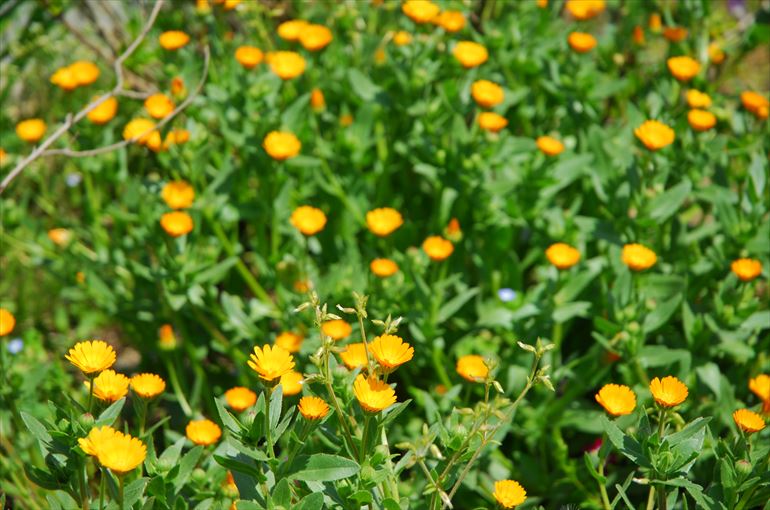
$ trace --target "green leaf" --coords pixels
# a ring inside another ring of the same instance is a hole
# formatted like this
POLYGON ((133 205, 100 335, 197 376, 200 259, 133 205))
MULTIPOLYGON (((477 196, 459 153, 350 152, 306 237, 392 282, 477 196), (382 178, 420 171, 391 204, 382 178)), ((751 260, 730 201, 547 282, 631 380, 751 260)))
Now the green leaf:
POLYGON ((643 324, 643 331, 647 334, 653 332, 666 324, 671 317, 678 308, 684 296, 680 293, 658 305, 655 309, 645 317, 643 324))
POLYGON ((692 191, 692 185, 689 179, 685 179, 679 184, 671 188, 665 192, 653 198, 649 203, 649 215, 652 220, 659 224, 663 223, 676 213, 692 191))
POLYGON ((284 478, 278 482, 273 489, 272 494, 272 498, 274 503, 285 508, 290 508, 291 502, 291 490, 288 479, 284 478))
POLYGON ((300 470, 288 476, 294 480, 323 482, 340 480, 357 474, 360 470, 360 466, 355 461, 338 456, 326 454, 317 454, 306 458, 306 463, 298 462, 297 465, 302 466, 300 470))
POLYGON ((185 485, 203 452, 203 446, 196 446, 184 455, 181 460, 179 466, 179 471, 175 480, 174 481, 174 487, 177 492, 185 485))
POLYGON ((692 482, 685 478, 678 478, 672 480, 658 481, 655 483, 671 486, 684 488, 696 502, 699 508, 713 509, 715 510, 721 507, 710 497, 703 492, 703 487, 692 482))
POLYGON ((373 101, 382 90, 380 87, 375 84, 365 75, 355 68, 350 68, 348 71, 348 79, 353 90, 361 99, 368 102, 373 101))
POLYGON ((124 397, 110 405, 108 408, 103 411, 95 422, 95 426, 98 427, 108 425, 112 425, 120 414, 126 402, 126 398, 124 397))
POLYGON ((753 330, 760 331, 766 329, 770 329, 770 311, 766 310, 760 311, 754 313, 750 316, 741 324, 740 328, 755 331, 753 330))
POLYGON ((132 508, 135 503, 139 501, 143 494, 146 485, 149 479, 145 477, 133 481, 125 486, 124 491, 124 503, 127 508, 132 508))
POLYGON ((236 433, 240 433, 243 428, 240 423, 233 416, 224 406, 222 399, 216 398, 214 400, 220 419, 225 427, 232 432, 236 433))
POLYGON ((270 396, 269 413, 269 421, 271 433, 274 433, 279 422, 281 414, 283 398, 283 392, 282 385, 278 384, 273 390, 270 396))
POLYGON ((554 310, 552 318, 557 323, 563 323, 575 317, 588 317, 592 303, 587 301, 578 301, 564 304, 559 306, 554 310))
POLYGON ((606 416, 602 416, 601 419, 605 432, 612 443, 618 451, 638 465, 638 466, 648 468, 652 467, 650 460, 646 457, 640 444, 635 439, 630 436, 625 434, 619 429, 615 423, 608 420, 606 416))
POLYGON ((380 426, 384 427, 393 421, 402 413, 411 402, 412 400, 410 399, 403 402, 398 403, 391 406, 382 413, 381 421, 380 426))
POLYGON ((316 510, 324 507, 323 506, 324 498, 323 493, 315 492, 310 494, 305 497, 295 506, 293 510, 316 510))
POLYGON ((600 475, 594 466, 592 456, 587 452, 585 452, 583 458, 584 456, 584 462, 589 473, 599 484, 604 485, 606 484, 606 477, 600 475))
POLYGON ((480 289, 478 287, 474 287, 465 290, 444 304, 439 311, 437 321, 439 324, 444 322, 456 314, 465 303, 466 303, 478 293, 480 289))
POLYGON ((21 417, 28 429, 41 443, 48 444, 52 443, 53 440, 46 427, 42 423, 32 416, 23 411, 20 412, 21 417))
POLYGON ((186 441, 186 437, 182 437, 176 441, 173 445, 169 446, 160 456, 158 460, 163 462, 170 466, 175 466, 178 462, 184 445, 186 441))
POLYGON ((762 196, 766 183, 768 170, 766 167, 767 158, 759 153, 753 153, 748 172, 751 177, 755 192, 758 198, 762 196))

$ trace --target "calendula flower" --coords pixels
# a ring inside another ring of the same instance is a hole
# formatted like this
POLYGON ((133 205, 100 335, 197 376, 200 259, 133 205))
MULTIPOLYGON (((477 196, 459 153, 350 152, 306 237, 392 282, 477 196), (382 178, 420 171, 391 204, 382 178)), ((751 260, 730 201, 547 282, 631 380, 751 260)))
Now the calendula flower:
POLYGON ((578 53, 585 53, 590 51, 596 46, 597 42, 592 34, 581 32, 571 32, 568 37, 568 43, 573 50, 578 53))
POLYGON ((385 258, 378 258, 371 261, 370 265, 370 269, 375 276, 382 278, 386 278, 391 276, 398 272, 398 265, 392 260, 385 258))
POLYGON ((262 51, 258 48, 246 45, 237 48, 234 55, 237 61, 246 69, 252 69, 263 61, 264 56, 262 51))
POLYGON ((295 157, 299 152, 301 148, 301 143, 297 137, 291 132, 279 131, 272 131, 267 135, 263 141, 263 147, 268 154, 275 160, 281 161, 295 157))
POLYGON ((681 42, 687 37, 688 33, 687 29, 682 27, 665 27, 663 30, 663 34, 665 38, 671 42, 681 42))
POLYGON ((452 242, 459 242, 462 238, 462 232, 459 221, 455 218, 451 218, 446 227, 444 231, 445 236, 452 242))
POLYGON ((369 351, 386 372, 390 372, 413 358, 414 352, 414 348, 412 347, 401 338, 395 335, 385 334, 375 338, 369 345, 369 351))
POLYGON ((371 413, 376 413, 384 410, 396 403, 396 398, 395 391, 389 385, 373 376, 367 377, 359 373, 354 382, 354 394, 359 403, 364 410, 371 413))
POLYGON ((0 167, 5 166, 5 165, 8 161, 8 153, 2 148, 0 148, 0 167))
POLYGON ((303 375, 299 372, 291 371, 281 376, 279 384, 282 386, 284 396, 291 396, 299 394, 302 389, 303 375))
POLYGON ((342 319, 333 319, 335 320, 330 320, 323 323, 321 328, 323 333, 336 341, 342 340, 350 335, 352 331, 351 325, 342 319))
POLYGON ((724 60, 726 56, 725 53, 719 45, 719 44, 713 42, 708 45, 707 49, 707 53, 711 62, 716 65, 721 64, 724 60))
POLYGON ((406 46, 412 42, 412 35, 405 31, 397 31, 393 37, 393 41, 396 46, 406 46))
POLYGON ((470 382, 483 382, 487 377, 489 373, 489 369, 483 357, 479 355, 464 355, 457 359, 456 370, 459 375, 470 382))
POLYGON ((435 17, 439 15, 440 11, 440 7, 431 1, 427 0, 408 0, 402 4, 402 12, 416 23, 423 24, 433 21, 435 17))
POLYGON ((241 2, 243 0, 224 0, 223 5, 223 9, 226 11, 232 10, 236 8, 241 2))
POLYGON ((596 401, 612 416, 619 416, 631 414, 636 406, 636 396, 629 386, 614 384, 607 384, 601 388, 595 396, 596 401))
POLYGON ((748 258, 741 258, 731 262, 731 270, 740 280, 747 282, 756 278, 761 274, 762 268, 761 262, 759 260, 748 258))
POLYGON ((304 27, 299 36, 299 42, 307 51, 318 51, 324 48, 333 40, 333 36, 331 30, 325 26, 317 24, 311 24, 304 27))
POLYGON ((160 222, 161 226, 166 233, 171 236, 176 238, 190 233, 194 227, 193 219, 189 214, 183 211, 173 211, 162 215, 160 222))
POLYGON ((465 18, 462 12, 449 10, 442 12, 431 21, 447 32, 452 33, 458 32, 464 28, 466 23, 465 18))
POLYGON ((329 413, 329 407, 325 401, 318 397, 312 396, 306 396, 301 398, 297 406, 300 413, 306 420, 318 420, 323 418, 329 413))
POLYGON ((175 31, 167 31, 162 33, 159 37, 159 42, 162 47, 167 50, 176 50, 182 48, 189 42, 190 38, 184 31, 173 30, 175 31))
POLYGON ((495 481, 493 495, 499 504, 506 509, 511 509, 523 503, 526 499, 526 491, 517 481, 509 480, 495 481))
POLYGON ((307 236, 314 235, 323 230, 327 221, 326 215, 319 209, 311 206, 303 205, 294 210, 290 218, 290 223, 303 234, 307 236))
POLYGON ((770 407, 770 375, 766 374, 759 374, 759 375, 749 380, 749 389, 762 400, 766 407, 770 407))
POLYGON ((325 107, 325 99, 323 94, 321 90, 317 88, 314 88, 311 93, 310 100, 311 107, 316 111, 321 110, 325 107))
POLYGON ((700 70, 700 63, 689 56, 678 56, 676 57, 672 57, 667 60, 667 65, 670 72, 677 80, 685 82, 689 81, 697 75, 700 70))
POLYGON ((56 228, 48 230, 47 234, 51 241, 58 246, 64 246, 69 243, 72 237, 72 233, 68 229, 64 228, 56 228))
POLYGON ((697 131, 706 131, 713 128, 716 124, 717 120, 714 114, 705 110, 693 109, 688 112, 688 122, 693 129, 697 131))
POLYGON ((368 360, 366 352, 366 346, 362 343, 354 343, 348 345, 344 350, 340 352, 340 356, 343 362, 350 370, 354 370, 358 368, 365 368, 368 364, 368 360))
POLYGON ((142 464, 146 457, 146 446, 140 439, 124 434, 114 434, 116 435, 104 437, 96 446, 97 459, 101 465, 119 476, 128 473, 142 464))
POLYGON ((554 156, 558 155, 564 151, 564 146, 562 142, 555 138, 548 136, 541 136, 536 139, 536 144, 539 150, 544 154, 548 156, 554 156))
POLYGON ((278 51, 269 53, 267 60, 272 72, 284 80, 292 79, 299 76, 304 73, 306 67, 306 63, 303 57, 296 52, 286 51, 278 51))
POLYGON ((662 21, 661 17, 659 13, 652 13, 648 19, 648 27, 651 31, 656 33, 661 31, 662 27, 662 21))
POLYGON ((130 381, 130 387, 139 396, 146 399, 153 399, 165 391, 166 383, 162 377, 152 373, 142 373, 133 376, 130 381))
POLYGON ((605 0, 568 0, 565 4, 565 9, 572 16, 578 20, 586 20, 597 16, 605 10, 605 0))
POLYGON ((143 105, 152 118, 161 119, 172 113, 174 109, 174 104, 169 97, 161 93, 151 94, 145 101, 143 105))
POLYGON ((468 68, 474 68, 486 62, 488 58, 488 52, 486 48, 480 44, 470 41, 460 41, 455 46, 453 52, 454 57, 458 60, 463 67, 468 68))
POLYGON ((177 76, 171 80, 170 89, 173 96, 178 97, 183 97, 186 93, 186 88, 184 82, 182 78, 177 76))
POLYGON ((288 351, 276 346, 272 347, 267 343, 261 348, 255 346, 247 365, 254 370, 259 376, 262 379, 268 383, 274 383, 283 375, 293 370, 295 363, 293 357, 288 351))
POLYGON ((198 445, 210 445, 215 443, 220 439, 222 432, 220 427, 212 421, 207 419, 190 421, 186 427, 186 437, 194 443, 198 445))
POLYGON ((565 243, 554 243, 545 252, 547 258, 554 266, 561 270, 568 269, 578 263, 581 257, 580 252, 575 248, 565 243))
POLYGON ((280 333, 275 340, 275 345, 291 353, 295 353, 299 351, 303 342, 303 336, 293 332, 286 331, 280 333))
POLYGON ((383 237, 387 236, 403 225, 403 216, 396 210, 389 207, 383 207, 367 212, 366 217, 366 221, 368 229, 377 236, 383 237))
POLYGON ((354 120, 352 115, 348 114, 344 114, 340 116, 340 118, 339 122, 341 126, 346 127, 350 126, 353 122, 354 120))
POLYGON ((18 137, 22 140, 29 143, 34 143, 40 140, 46 132, 47 126, 43 120, 35 118, 36 119, 29 119, 19 122, 16 126, 15 130, 18 137))
POLYGON ((656 120, 648 120, 634 130, 635 135, 649 150, 656 151, 665 147, 673 143, 675 136, 673 129, 663 123, 656 120))
POLYGON ((477 119, 478 125, 484 130, 496 133, 498 132, 507 126, 508 122, 506 118, 494 112, 481 112, 477 119))
POLYGON ((163 324, 159 330, 159 344, 161 349, 166 350, 170 350, 176 348, 177 343, 173 328, 170 324, 163 324))
MULTIPOLYGON (((102 400, 111 403, 121 399, 127 395, 130 382, 125 375, 117 373, 111 369, 107 369, 100 373, 97 377, 93 379, 93 395, 102 400)), ((90 389, 91 381, 84 381, 85 386, 90 389)))
POLYGON ((50 78, 50 82, 55 85, 66 91, 71 91, 78 87, 78 82, 69 66, 58 68, 50 78))
POLYGON ((661 379, 657 377, 651 381, 649 388, 656 402, 660 405, 666 407, 673 407, 682 403, 688 397, 688 388, 684 383, 675 377, 668 376, 661 379))
POLYGON ((225 392, 224 397, 228 406, 237 412, 241 412, 254 405, 257 400, 257 396, 255 392, 245 387, 233 387, 225 392))
POLYGON ((735 411, 732 416, 737 426, 744 431, 750 434, 761 431, 765 428, 765 422, 760 415, 747 409, 741 409, 735 411))
POLYGON ((422 247, 426 254, 434 261, 443 261, 451 255, 454 249, 454 247, 451 242, 439 236, 430 236, 424 240, 422 247))
POLYGON ((123 135, 124 140, 131 140, 136 138, 136 143, 146 146, 154 151, 159 151, 162 147, 162 140, 159 132, 155 129, 156 125, 152 120, 141 118, 131 120, 124 128, 123 135))
POLYGON ((637 24, 634 28, 632 35, 632 39, 635 44, 640 46, 645 44, 645 34, 643 28, 637 24))
POLYGON ((8 310, 4 308, 0 308, 0 336, 5 336, 12 332, 16 324, 16 320, 12 313, 8 310))
POLYGON ((94 83, 100 75, 100 70, 93 62, 87 61, 76 61, 68 67, 73 76, 79 86, 85 86, 94 83))
POLYGON ((88 113, 87 117, 89 121, 97 125, 101 125, 105 124, 114 118, 118 109, 118 100, 114 97, 110 97, 88 113))
POLYGON ((287 41, 295 41, 299 39, 301 33, 309 23, 303 20, 290 20, 282 23, 278 26, 277 30, 278 36, 287 41))
POLYGON ((624 245, 621 256, 623 263, 634 271, 643 271, 655 265, 657 258, 655 252, 640 244, 634 243, 624 245))
POLYGON ((78 342, 64 357, 79 369, 87 376, 101 372, 111 367, 116 362, 116 354, 114 349, 108 344, 101 340, 78 342))
MULTIPOLYGON (((764 119, 768 118, 768 112, 770 108, 770 101, 762 95, 753 91, 743 91, 740 96, 741 101, 744 107, 745 108, 759 118, 764 119)), ((17 132, 18 134, 18 127, 17 132)))
POLYGON ((689 89, 685 95, 689 108, 700 109, 711 107, 712 101, 709 95, 694 89, 689 89))
POLYGON ((78 439, 78 443, 81 449, 88 455, 93 456, 97 456, 99 446, 105 444, 114 437, 124 435, 123 433, 109 426, 93 427, 86 437, 78 439))
POLYGON ((175 209, 185 209, 191 207, 195 197, 195 192, 191 185, 185 181, 180 180, 178 181, 171 181, 166 184, 161 191, 161 197, 170 208, 175 209))
POLYGON ((190 136, 190 132, 185 129, 173 129, 168 133, 164 142, 164 145, 166 148, 171 145, 180 145, 185 143, 189 140, 190 136))
POLYGON ((504 99, 504 90, 497 84, 487 80, 476 80, 471 87, 471 95, 478 105, 484 108, 491 108, 501 103, 504 99))

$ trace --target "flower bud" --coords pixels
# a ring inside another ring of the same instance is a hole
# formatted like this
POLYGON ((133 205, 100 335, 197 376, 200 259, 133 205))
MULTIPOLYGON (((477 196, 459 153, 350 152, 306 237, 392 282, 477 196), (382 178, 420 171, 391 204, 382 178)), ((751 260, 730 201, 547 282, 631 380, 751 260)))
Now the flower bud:
POLYGON ((742 459, 736 462, 735 467, 737 473, 742 476, 745 477, 749 475, 752 472, 753 468, 750 462, 746 460, 742 459))

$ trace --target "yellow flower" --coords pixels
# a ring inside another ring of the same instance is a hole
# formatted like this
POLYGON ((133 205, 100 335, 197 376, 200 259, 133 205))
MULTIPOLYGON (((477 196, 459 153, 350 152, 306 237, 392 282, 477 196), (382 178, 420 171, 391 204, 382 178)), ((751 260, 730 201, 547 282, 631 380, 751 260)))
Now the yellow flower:
POLYGON ((378 236, 383 237, 387 236, 403 225, 403 216, 396 210, 389 207, 383 207, 367 212, 366 217, 367 226, 371 232, 378 236))
POLYGON ((635 135, 649 150, 656 151, 672 144, 675 139, 675 133, 670 127, 656 120, 648 120, 634 130, 635 135))
MULTIPOLYGON (((127 395, 130 382, 125 375, 117 373, 111 369, 107 369, 100 373, 97 377, 93 379, 93 395, 102 400, 111 403, 121 399, 127 395)), ((84 381, 85 386, 90 389, 91 381, 84 381)))
POLYGON ((656 13, 652 13, 649 17, 648 22, 648 28, 653 32, 660 32, 662 27, 662 22, 660 14, 656 13))
POLYGON ((104 371, 112 366, 116 360, 116 354, 114 349, 108 344, 101 340, 95 340, 91 341, 85 341, 77 343, 74 347, 69 350, 65 358, 82 371, 85 375, 89 375, 104 371))
POLYGON ((394 44, 398 46, 404 46, 410 44, 412 40, 411 34, 405 31, 399 31, 394 34, 393 39, 394 44))
POLYGON ((761 262, 759 260, 747 258, 741 258, 731 262, 731 270, 740 280, 747 282, 756 278, 761 274, 762 268, 761 262))
POLYGON ((170 350, 175 348, 177 344, 176 338, 172 326, 169 324, 163 324, 159 330, 159 340, 160 348, 164 350, 170 350))
POLYGON ((548 136, 541 136, 536 139, 536 144, 539 150, 546 155, 550 156, 554 156, 558 155, 564 151, 564 146, 562 142, 555 138, 548 136))
POLYGON ((556 243, 549 246, 545 253, 549 261, 556 267, 561 270, 568 269, 578 263, 581 257, 580 253, 576 248, 564 243, 556 243))
POLYGON ((301 33, 309 23, 303 20, 290 20, 282 23, 277 27, 278 36, 287 41, 295 41, 299 39, 301 33))
POLYGON ((456 366, 456 370, 459 375, 470 382, 482 382, 489 375, 489 369, 483 357, 479 355, 466 355, 459 357, 456 366))
POLYGON ((354 381, 354 394, 359 403, 364 410, 371 413, 376 413, 381 411, 396 403, 396 398, 395 391, 389 385, 373 376, 367 378, 363 374, 359 374, 354 381))
MULTIPOLYGON (((770 101, 762 95, 753 91, 743 91, 740 96, 742 104, 745 108, 759 118, 764 119, 768 118, 768 110, 770 107, 770 101)), ((17 132, 18 134, 18 127, 17 132)))
POLYGON ((170 208, 175 209, 183 209, 191 207, 195 196, 194 190, 188 182, 180 180, 178 181, 170 181, 164 186, 161 192, 161 197, 170 208))
POLYGON ((102 125, 108 122, 114 118, 118 109, 118 100, 114 97, 110 97, 87 114, 87 118, 93 123, 98 125, 102 125))
POLYGON ((636 396, 629 386, 614 384, 607 384, 601 388, 595 396, 596 401, 612 416, 620 416, 632 413, 636 406, 636 396))
POLYGON ((238 412, 241 412, 255 404, 257 400, 257 396, 255 392, 245 387, 233 387, 225 392, 224 396, 226 402, 229 407, 238 412))
POLYGON ((299 351, 301 347, 303 340, 302 336, 293 332, 282 332, 276 337, 275 341, 275 345, 291 353, 295 353, 299 351))
POLYGON ((288 351, 276 346, 272 347, 267 343, 261 348, 255 346, 247 365, 252 368, 258 374, 260 378, 269 383, 275 382, 285 374, 289 372, 294 368, 295 364, 293 357, 288 351))
POLYGON ((186 427, 186 437, 194 443, 198 445, 210 445, 215 443, 220 439, 222 432, 220 427, 215 423, 207 419, 190 421, 186 427))
POLYGON ((375 338, 369 345, 369 350, 385 372, 390 372, 413 358, 414 352, 414 348, 412 347, 401 338, 395 335, 385 334, 375 338))
POLYGON ((174 109, 174 104, 169 97, 161 93, 151 94, 145 101, 143 105, 152 118, 161 119, 172 113, 174 109))
POLYGON ((434 23, 439 26, 447 32, 453 33, 462 30, 465 26, 466 21, 462 12, 449 10, 442 12, 432 20, 434 23))
POLYGON ((708 45, 707 49, 707 53, 711 62, 716 65, 721 64, 724 60, 726 56, 720 45, 715 42, 713 42, 708 45))
POLYGON ((640 244, 635 243, 624 245, 621 256, 623 263, 634 271, 643 271, 653 266, 657 261, 657 257, 654 251, 640 244))
POLYGON ((36 119, 29 119, 22 121, 17 124, 15 129, 18 137, 25 142, 34 143, 40 140, 46 132, 47 126, 43 120, 35 118, 36 119))
POLYGON ((55 85, 66 91, 71 91, 78 87, 78 82, 71 68, 68 66, 57 69, 51 77, 50 82, 55 85))
POLYGON ((271 52, 267 57, 267 60, 272 72, 284 80, 292 79, 304 73, 306 67, 306 63, 303 57, 296 52, 286 51, 271 52))
POLYGON ((770 375, 764 374, 759 374, 758 376, 749 380, 749 389, 763 401, 763 412, 770 412, 770 375))
POLYGON ((511 509, 523 503, 526 499, 526 491, 517 481, 509 480, 502 480, 500 481, 496 481, 494 487, 495 489, 493 494, 498 503, 505 509, 511 509))
POLYGON ((16 324, 16 320, 12 313, 8 310, 4 308, 0 308, 0 336, 5 336, 12 332, 16 324))
POLYGON ((303 376, 301 372, 292 371, 285 373, 280 379, 280 385, 283 387, 283 396, 291 396, 299 394, 302 390, 303 376))
POLYGON ((504 99, 504 90, 497 84, 487 80, 477 80, 472 84, 471 91, 472 96, 478 105, 484 108, 491 108, 501 103, 504 99))
POLYGON ((439 236, 429 236, 423 243, 422 248, 429 257, 431 259, 435 261, 443 261, 451 255, 454 249, 454 247, 451 242, 439 236))
POLYGON ((239 46, 235 52, 235 58, 245 69, 252 69, 263 61, 264 56, 262 51, 258 48, 251 46, 239 46))
POLYGON ((686 92, 686 100, 690 108, 706 108, 711 107, 712 101, 709 95, 694 89, 691 89, 686 92))
POLYGON ((573 50, 578 53, 585 53, 590 51, 596 46, 597 42, 592 34, 581 32, 571 32, 568 37, 568 43, 573 50))
POLYGON ((483 112, 479 114, 477 122, 480 127, 485 130, 497 133, 508 125, 508 120, 503 116, 493 112, 483 112))
POLYGON ((693 129, 697 131, 707 131, 715 126, 717 121, 715 115, 705 110, 693 109, 688 112, 688 122, 693 129))
POLYGON ((116 435, 106 437, 96 445, 97 459, 102 466, 108 468, 115 474, 122 475, 131 471, 141 465, 144 461, 146 457, 146 446, 140 439, 124 434, 114 434, 116 435))
POLYGON ((314 88, 311 93, 310 102, 312 108, 317 111, 322 110, 325 106, 325 99, 322 91, 318 88, 314 88))
POLYGON ((104 444, 114 437, 124 435, 123 433, 109 426, 93 427, 86 437, 78 439, 78 443, 81 449, 88 455, 93 456, 97 456, 99 446, 104 444))
POLYGON ((605 0, 566 0, 565 8, 572 16, 578 20, 586 20, 597 16, 605 10, 605 0))
POLYGON ((697 75, 700 69, 700 64, 695 60, 688 56, 679 56, 675 57, 672 57, 667 60, 667 65, 672 75, 679 81, 689 81, 697 75))
POLYGON ((370 269, 375 276, 382 278, 386 278, 391 276, 398 272, 398 265, 393 261, 389 259, 385 258, 378 258, 371 261, 370 265, 370 269))
POLYGON ((159 42, 162 47, 167 50, 176 50, 185 46, 190 40, 189 36, 184 31, 167 31, 162 33, 159 37, 159 42))
POLYGON ((166 385, 165 381, 158 375, 151 373, 142 373, 133 376, 130 381, 130 385, 132 390, 141 397, 147 399, 151 399, 156 397, 165 391, 166 385))
POLYGON ((632 34, 632 38, 634 43, 641 46, 645 44, 645 34, 643 29, 640 25, 635 26, 632 34))
POLYGON ((313 396, 306 396, 301 398, 297 406, 300 413, 306 420, 318 420, 323 418, 329 413, 329 407, 323 399, 313 396))
POLYGON ((206 13, 210 12, 211 8, 210 3, 209 5, 209 0, 196 0, 196 11, 199 13, 206 13))
POLYGON ((760 415, 747 409, 741 409, 735 411, 732 416, 737 426, 744 431, 750 434, 761 431, 765 428, 765 422, 760 415))
POLYGON ((323 333, 336 341, 342 340, 350 335, 352 331, 351 325, 342 319, 333 319, 335 320, 330 320, 323 323, 321 328, 323 333))
POLYGON ((354 343, 348 345, 344 350, 340 352, 340 356, 343 362, 350 370, 354 370, 358 368, 362 368, 367 366, 368 362, 365 345, 362 343, 354 343))
POLYGON ((454 57, 460 62, 463 67, 468 68, 474 68, 486 62, 488 58, 488 52, 485 47, 475 42, 469 41, 460 41, 455 46, 453 52, 454 57))
POLYGON ((408 0, 402 4, 402 12, 416 23, 421 24, 432 22, 435 17, 439 15, 440 9, 438 5, 428 0, 408 0))
POLYGON ((175 238, 188 234, 193 230, 194 226, 192 217, 187 213, 183 211, 173 211, 162 215, 160 222, 161 226, 166 233, 175 238))
POLYGON ((315 235, 323 230, 327 221, 326 215, 319 209, 308 205, 304 205, 295 209, 292 213, 290 220, 291 224, 303 234, 307 236, 315 235))
POLYGON ((681 42, 687 37, 688 33, 687 29, 680 27, 667 27, 663 29, 663 34, 666 39, 672 42, 681 42))
POLYGON ((241 2, 243 0, 224 0, 223 7, 224 10, 227 11, 235 9, 241 2))
POLYGON ((136 138, 136 144, 145 145, 152 150, 158 152, 162 147, 162 142, 160 133, 155 128, 156 124, 151 120, 142 118, 138 118, 130 121, 125 127, 123 133, 124 140, 131 140, 136 138))
POLYGON ((263 142, 263 147, 270 157, 276 160, 281 161, 295 157, 299 152, 301 148, 301 143, 297 137, 291 132, 271 131, 265 138, 263 142))
POLYGON ((300 43, 307 51, 318 51, 326 47, 333 39, 332 32, 326 26, 315 24, 309 24, 300 32, 299 39, 300 43))
POLYGON ((654 378, 651 382, 649 388, 656 402, 660 405, 666 407, 673 407, 682 403, 688 397, 688 389, 684 383, 675 377, 671 376, 667 376, 662 379, 654 378))
POLYGON ((76 61, 68 67, 79 87, 80 86, 85 86, 94 83, 100 75, 100 70, 95 64, 89 61, 76 61))
POLYGON ((69 243, 71 239, 72 235, 68 229, 64 228, 55 228, 50 230, 46 233, 51 241, 58 246, 63 246, 69 243))

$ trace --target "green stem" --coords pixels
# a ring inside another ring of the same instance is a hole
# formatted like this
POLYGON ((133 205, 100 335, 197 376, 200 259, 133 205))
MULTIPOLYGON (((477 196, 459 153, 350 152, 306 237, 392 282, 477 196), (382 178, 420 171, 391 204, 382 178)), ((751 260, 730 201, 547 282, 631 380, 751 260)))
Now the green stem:
POLYGON ((95 377, 96 376, 93 375, 89 376, 89 389, 88 410, 88 414, 92 414, 93 397, 94 389, 94 381, 95 377))
MULTIPOLYGON (((611 510, 611 506, 605 484, 600 481, 596 481, 599 485, 600 494, 602 503, 604 510, 611 510)), ((606 461, 606 457, 599 459, 598 473, 602 478, 604 475, 604 470, 606 461)), ((606 437, 604 440, 606 441, 606 437)))
POLYGON ((346 415, 343 414, 332 385, 332 378, 329 366, 329 353, 328 349, 325 349, 323 361, 324 375, 324 384, 330 397, 330 399, 337 415, 338 422, 342 425, 343 432, 355 458, 358 456, 354 441, 346 420, 346 415))
POLYGON ((124 502, 124 475, 118 475, 119 485, 118 492, 119 508, 120 510, 124 510, 125 509, 124 502))
POLYGON ((140 438, 144 436, 147 411, 147 402, 143 397, 139 397, 137 405, 137 413, 139 425, 139 436, 140 438))
POLYGON ((265 391, 265 400, 267 404, 268 410, 264 413, 265 417, 265 429, 267 448, 267 452, 270 459, 274 459, 275 455, 272 441, 272 437, 270 419, 269 404, 271 400, 272 388, 265 391))
POLYGON ((367 337, 365 329, 363 320, 363 316, 361 313, 357 313, 357 315, 361 336, 364 346, 367 359, 367 366, 368 374, 373 374, 373 364, 372 357, 369 352, 368 345, 367 337))
POLYGON ((165 359, 167 369, 169 376, 169 380, 175 395, 180 406, 186 417, 192 417, 192 409, 185 396, 180 386, 176 370, 175 365, 167 359, 165 359))
POLYGON ((359 464, 363 464, 363 462, 367 452, 367 446, 368 438, 367 438, 369 431, 371 416, 367 411, 365 414, 363 432, 361 442, 361 448, 359 458, 359 464))
POLYGON ((101 474, 100 479, 99 502, 98 510, 102 510, 104 503, 105 482, 106 474, 103 468, 100 471, 101 474))
POLYGON ((89 498, 86 480, 86 466, 85 461, 81 469, 78 469, 79 475, 80 489, 82 501, 82 510, 89 510, 89 498))
POLYGON ((646 510, 653 510, 654 508, 655 496, 655 487, 651 485, 649 490, 646 508, 646 510))

